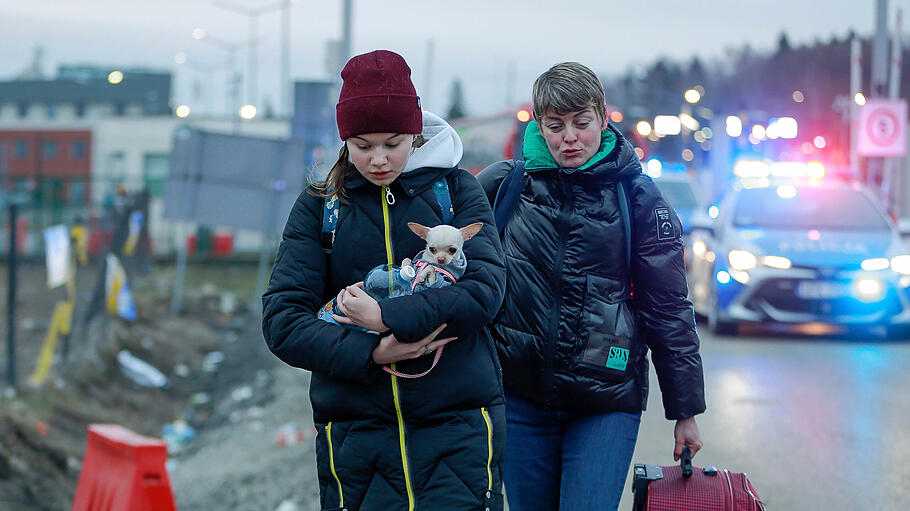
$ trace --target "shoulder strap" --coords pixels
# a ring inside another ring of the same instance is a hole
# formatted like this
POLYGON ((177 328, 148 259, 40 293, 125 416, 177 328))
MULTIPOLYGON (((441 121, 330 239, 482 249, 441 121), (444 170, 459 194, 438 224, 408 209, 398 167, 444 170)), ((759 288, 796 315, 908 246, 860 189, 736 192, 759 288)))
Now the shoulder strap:
POLYGON ((493 206, 495 224, 501 236, 519 200, 524 181, 525 162, 521 160, 517 160, 514 167, 506 176, 501 183, 497 191, 493 206))
POLYGON ((451 225, 454 219, 454 211, 448 184, 447 178, 444 176, 434 183, 433 188, 436 198, 441 210, 443 218, 443 223, 451 225))
POLYGON ((335 230, 338 221, 340 205, 340 201, 336 195, 324 199, 322 228, 320 240, 325 253, 331 253, 335 236, 335 230))
POLYGON ((626 242, 626 247, 625 255, 627 271, 631 271, 631 264, 632 226, 632 219, 629 207, 630 200, 627 188, 624 182, 624 178, 617 181, 617 193, 620 211, 622 219, 626 242))
MULTIPOLYGON (((321 230, 321 244, 325 253, 331 253, 335 237, 335 230, 338 222, 340 205, 340 201, 336 196, 328 197, 324 200, 322 229, 321 230)), ((443 223, 450 224, 454 221, 454 211, 447 179, 446 177, 441 177, 433 186, 434 194, 442 212, 443 219, 443 223)))

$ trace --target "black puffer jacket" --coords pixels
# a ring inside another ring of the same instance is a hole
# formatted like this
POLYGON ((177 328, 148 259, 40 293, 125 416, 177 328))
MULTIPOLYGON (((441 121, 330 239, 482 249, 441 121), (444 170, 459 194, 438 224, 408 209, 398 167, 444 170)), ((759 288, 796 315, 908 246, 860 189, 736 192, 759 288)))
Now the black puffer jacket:
MULTIPOLYGON (((650 178, 641 172, 641 165, 631 146, 612 125, 603 136, 601 150, 583 170, 556 167, 535 124, 531 124, 525 139, 526 175, 521 197, 502 235, 509 281, 503 307, 492 326, 503 367, 506 389, 538 405, 594 412, 643 410, 647 401, 648 379, 647 352, 650 348, 659 379, 667 419, 686 418, 705 411, 702 366, 692 307, 688 299, 679 219, 650 178), (617 182, 622 179, 630 200, 632 236, 631 269, 626 266, 626 237, 619 207, 617 182)), ((515 163, 501 162, 485 169, 478 177, 492 204, 498 185, 515 163)))
MULTIPOLYGON (((316 311, 346 286, 361 280, 369 269, 387 262, 382 189, 357 176, 345 184, 350 203, 341 205, 332 254, 325 256, 320 241, 324 200, 303 192, 288 219, 268 289, 263 298, 263 331, 270 350, 286 363, 312 371, 310 393, 318 434, 316 446, 322 508, 360 510, 409 509, 409 503, 417 509, 502 509, 500 470, 505 434, 501 376, 493 342, 485 326, 500 307, 504 289, 505 271, 491 210, 475 177, 457 168, 424 167, 404 172, 389 188, 395 200, 387 207, 394 264, 423 250, 425 243, 405 226, 409 220, 432 226, 444 223, 432 186, 441 176, 448 179, 457 228, 483 221, 483 230, 463 245, 469 266, 455 285, 380 302, 383 320, 401 342, 418 341, 445 321, 449 326, 442 335, 459 337, 446 346, 438 365, 427 376, 417 379, 396 378, 367 363, 380 336, 316 320, 316 311)), ((428 369, 432 355, 394 365, 395 370, 413 375, 428 369)), ((420 161, 420 151, 434 148, 432 139, 410 159, 420 161)), ((457 153, 448 157, 457 162, 460 155, 460 140, 457 153)))

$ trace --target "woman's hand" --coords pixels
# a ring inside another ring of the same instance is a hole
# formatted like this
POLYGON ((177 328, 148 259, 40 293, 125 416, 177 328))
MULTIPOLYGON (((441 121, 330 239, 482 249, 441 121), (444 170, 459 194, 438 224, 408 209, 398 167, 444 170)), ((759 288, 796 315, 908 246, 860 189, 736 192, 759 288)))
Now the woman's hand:
POLYGON ((382 322, 382 314, 378 302, 363 290, 363 281, 342 289, 336 297, 336 308, 346 316, 333 315, 332 317, 339 323, 345 325, 354 325, 378 332, 385 332, 389 328, 382 322))
POLYGON ((683 445, 689 446, 693 458, 703 446, 698 427, 694 416, 684 419, 677 420, 674 430, 675 444, 673 456, 675 461, 679 461, 682 455, 683 445))
POLYGON ((381 338, 380 342, 372 352, 373 361, 379 365, 383 365, 404 360, 416 359, 424 355, 432 353, 437 349, 458 338, 455 337, 436 339, 436 337, 448 326, 444 323, 435 330, 419 341, 411 343, 401 343, 395 338, 394 334, 390 334, 381 338))

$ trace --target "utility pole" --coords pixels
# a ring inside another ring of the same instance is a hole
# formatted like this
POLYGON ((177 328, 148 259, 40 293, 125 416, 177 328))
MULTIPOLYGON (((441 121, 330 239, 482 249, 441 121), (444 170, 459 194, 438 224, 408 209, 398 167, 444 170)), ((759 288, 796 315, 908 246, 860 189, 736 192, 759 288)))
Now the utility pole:
MULTIPOLYGON (((873 42, 871 86, 871 97, 880 98, 886 97, 887 89, 888 56, 887 5, 887 0, 876 0, 876 30, 873 42)), ((883 198, 882 180, 884 161, 882 157, 873 157, 868 159, 867 170, 867 185, 876 192, 879 197, 883 198)))
POLYGON ((862 65, 862 42, 858 37, 854 36, 851 41, 850 80, 849 114, 850 166, 850 170, 854 178, 859 180, 860 176, 860 159, 857 151, 858 121, 858 106, 855 99, 861 91, 862 65))
MULTIPOLYGON (((886 205, 889 211, 900 217, 901 202, 898 200, 904 179, 900 169, 903 158, 890 158, 885 165, 885 173, 883 179, 883 192, 886 198, 886 205)), ((892 38, 888 97, 893 100, 899 99, 902 68, 902 55, 901 24, 902 11, 898 8, 895 28, 892 38)))
POLYGON ((353 0, 343 0, 342 23, 342 36, 340 48, 340 62, 342 67, 351 58, 352 46, 352 37, 351 30, 352 18, 353 0))

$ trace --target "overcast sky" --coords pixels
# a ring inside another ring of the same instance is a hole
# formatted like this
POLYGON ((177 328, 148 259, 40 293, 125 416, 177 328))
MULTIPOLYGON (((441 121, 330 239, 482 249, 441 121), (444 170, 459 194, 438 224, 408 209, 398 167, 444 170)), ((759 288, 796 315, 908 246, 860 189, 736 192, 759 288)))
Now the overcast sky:
MULTIPOLYGON (((851 29, 862 35, 872 34, 876 0, 586 0, 564 1, 509 0, 353 0, 353 53, 383 48, 401 53, 413 69, 413 78, 426 109, 443 112, 449 107, 452 79, 462 78, 468 113, 481 114, 501 109, 507 102, 527 99, 533 79, 552 64, 568 60, 579 60, 603 76, 616 75, 634 66, 647 66, 660 56, 688 61, 695 54, 708 61, 722 57, 726 49, 747 43, 759 51, 772 50, 782 30, 787 33, 793 46, 847 34, 851 29), (430 40, 434 49, 429 59, 430 40)), ((200 71, 175 64, 174 56, 182 51, 190 64, 222 67, 228 52, 190 37, 194 28, 202 27, 215 38, 241 43, 248 39, 249 18, 218 7, 213 0, 0 0, 0 79, 10 79, 29 65, 36 44, 44 48, 44 70, 55 74, 57 65, 82 63, 124 67, 144 66, 175 71, 175 98, 179 103, 193 101, 192 82, 202 81, 202 92, 209 97, 198 110, 224 109, 225 80, 223 71, 200 71)), ((341 36, 341 0, 302 0, 291 8, 291 77, 295 79, 328 79, 325 63, 326 43, 341 36)), ((279 105, 279 12, 260 16, 259 91, 279 105)), ((281 0, 229 0, 235 4, 252 7, 277 5, 281 0)), ((910 13, 910 0, 889 0, 892 21, 897 8, 910 13)), ((238 54, 240 69, 247 72, 247 56, 238 54)))

